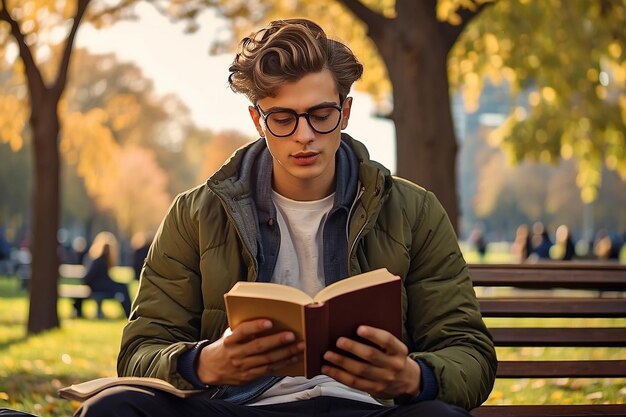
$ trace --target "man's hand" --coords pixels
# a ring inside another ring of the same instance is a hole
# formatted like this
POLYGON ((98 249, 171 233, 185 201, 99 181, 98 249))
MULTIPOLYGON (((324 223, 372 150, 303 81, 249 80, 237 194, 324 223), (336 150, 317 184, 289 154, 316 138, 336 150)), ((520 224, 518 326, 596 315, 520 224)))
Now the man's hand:
POLYGON ((405 393, 416 397, 420 392, 421 371, 418 364, 407 356, 408 350, 404 343, 388 332, 383 330, 367 326, 359 326, 356 332, 359 336, 372 342, 380 349, 343 337, 339 338, 336 344, 338 348, 352 354, 361 359, 361 361, 350 358, 328 350, 324 355, 324 359, 330 362, 333 366, 326 365, 321 368, 323 373, 346 385, 366 392, 378 398, 394 398, 405 393))
POLYGON ((282 332, 267 335, 272 327, 272 322, 265 319, 260 319, 241 323, 231 332, 229 328, 220 339, 204 347, 200 354, 197 367, 198 378, 204 383, 211 385, 240 385, 251 381, 302 359, 302 353, 304 349, 304 342, 295 340, 295 335, 291 332, 282 332))

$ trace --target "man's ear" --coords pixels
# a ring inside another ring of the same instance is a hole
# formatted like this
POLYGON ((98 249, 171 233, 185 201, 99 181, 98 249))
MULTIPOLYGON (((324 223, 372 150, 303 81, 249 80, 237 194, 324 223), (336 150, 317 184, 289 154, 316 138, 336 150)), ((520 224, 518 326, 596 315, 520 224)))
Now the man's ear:
POLYGON ((265 134, 260 123, 260 115, 257 108, 253 106, 249 106, 248 109, 256 129, 260 136, 264 138, 265 134))
POLYGON ((351 111, 352 99, 353 101, 352 97, 346 97, 343 104, 342 113, 341 128, 342 130, 346 128, 347 127, 351 111))

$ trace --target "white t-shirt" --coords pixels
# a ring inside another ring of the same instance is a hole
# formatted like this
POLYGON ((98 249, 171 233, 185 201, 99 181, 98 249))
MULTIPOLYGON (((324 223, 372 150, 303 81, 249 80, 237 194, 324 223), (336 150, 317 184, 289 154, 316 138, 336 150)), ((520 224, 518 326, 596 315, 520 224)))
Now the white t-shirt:
POLYGON ((297 201, 289 199, 273 191, 272 199, 277 210, 277 222, 280 229, 281 241, 276 264, 272 278, 272 282, 298 288, 312 296, 325 287, 322 250, 323 246, 323 227, 325 220, 333 205, 334 199, 334 193, 320 200, 312 201, 297 201))
MULTIPOLYGON (((281 234, 281 241, 277 261, 272 278, 272 282, 296 287, 313 296, 326 285, 323 264, 323 227, 327 216, 333 206, 334 193, 324 199, 313 201, 297 201, 289 199, 273 191, 272 198, 277 210, 277 220, 281 234)), ((377 404, 381 404, 368 394, 340 383, 325 375, 319 375, 309 379, 302 377, 285 377, 247 405, 265 405, 305 400, 320 396, 331 396, 377 404)))

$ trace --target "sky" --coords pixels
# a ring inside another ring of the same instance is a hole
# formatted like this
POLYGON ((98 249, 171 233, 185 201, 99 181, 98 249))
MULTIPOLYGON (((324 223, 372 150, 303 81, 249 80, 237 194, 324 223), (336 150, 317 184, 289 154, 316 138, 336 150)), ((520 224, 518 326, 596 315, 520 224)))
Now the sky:
MULTIPOLYGON (((154 81, 157 94, 163 95, 175 92, 190 109, 193 120, 198 126, 208 128, 216 132, 233 128, 253 137, 258 137, 247 110, 249 103, 246 97, 234 93, 227 87, 228 67, 235 54, 209 55, 211 40, 226 30, 226 24, 213 16, 211 12, 202 13, 198 20, 200 28, 195 34, 184 34, 184 24, 173 24, 145 3, 140 3, 136 9, 140 17, 138 21, 120 22, 105 30, 97 30, 88 24, 83 24, 78 33, 76 47, 89 49, 92 53, 115 53, 119 60, 135 62, 143 71, 145 76, 154 81)), ((365 93, 352 91, 354 99, 349 126, 345 131, 366 144, 372 157, 395 173, 395 130, 391 121, 373 117, 374 107, 371 99, 365 93)))

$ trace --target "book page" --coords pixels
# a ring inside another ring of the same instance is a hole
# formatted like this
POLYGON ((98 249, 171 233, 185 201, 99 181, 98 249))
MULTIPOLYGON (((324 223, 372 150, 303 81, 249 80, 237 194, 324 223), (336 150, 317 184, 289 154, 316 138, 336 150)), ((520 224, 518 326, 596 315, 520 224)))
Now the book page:
POLYGON ((314 302, 312 298, 298 288, 288 286, 274 283, 256 282, 241 281, 236 283, 226 296, 236 296, 243 297, 285 301, 294 303, 300 305, 305 305, 314 302))
POLYGON ((107 388, 118 386, 140 386, 158 389, 183 398, 187 397, 196 393, 202 392, 202 390, 179 390, 168 382, 160 379, 148 377, 104 377, 69 386, 59 390, 59 395, 64 398, 79 401, 83 401, 107 388))
POLYGON ((338 295, 354 291, 358 289, 369 287, 375 285, 401 279, 398 277, 393 275, 386 268, 383 268, 368 272, 344 279, 334 283, 321 290, 314 298, 314 301, 321 303, 338 295))

